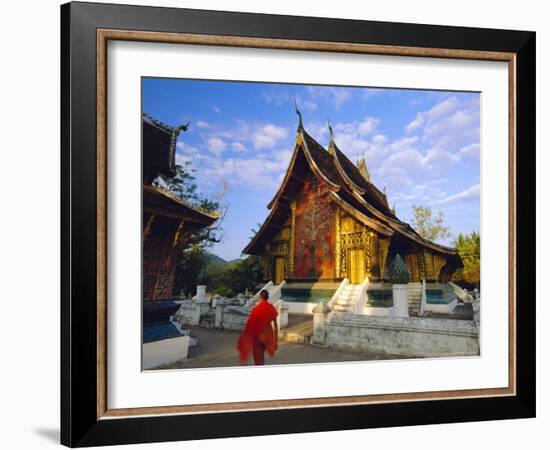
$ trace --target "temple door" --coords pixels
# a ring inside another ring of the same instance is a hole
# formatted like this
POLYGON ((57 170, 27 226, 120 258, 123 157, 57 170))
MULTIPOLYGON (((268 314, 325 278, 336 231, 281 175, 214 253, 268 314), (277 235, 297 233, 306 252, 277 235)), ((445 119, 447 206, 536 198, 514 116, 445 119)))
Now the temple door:
POLYGON ((360 284, 364 281, 365 275, 365 254, 364 250, 360 249, 355 249, 349 251, 350 257, 350 284, 360 284))
POLYGON ((275 259, 275 273, 274 282, 275 284, 279 284, 284 280, 286 275, 285 270, 285 258, 283 257, 278 257, 276 258, 275 259))

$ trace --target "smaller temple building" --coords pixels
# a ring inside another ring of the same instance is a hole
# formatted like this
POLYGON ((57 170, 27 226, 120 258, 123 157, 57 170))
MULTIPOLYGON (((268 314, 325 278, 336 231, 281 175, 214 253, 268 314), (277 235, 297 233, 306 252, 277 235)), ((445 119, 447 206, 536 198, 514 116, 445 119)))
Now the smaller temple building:
POLYGON ((210 226, 219 216, 201 210, 191 205, 169 192, 153 185, 153 181, 160 175, 175 176, 175 152, 177 138, 181 131, 187 131, 188 124, 173 128, 144 114, 142 120, 143 172, 143 195, 142 199, 143 211, 142 232, 143 258, 142 262, 143 296, 144 301, 171 299, 173 294, 177 258, 177 250, 181 233, 210 226))

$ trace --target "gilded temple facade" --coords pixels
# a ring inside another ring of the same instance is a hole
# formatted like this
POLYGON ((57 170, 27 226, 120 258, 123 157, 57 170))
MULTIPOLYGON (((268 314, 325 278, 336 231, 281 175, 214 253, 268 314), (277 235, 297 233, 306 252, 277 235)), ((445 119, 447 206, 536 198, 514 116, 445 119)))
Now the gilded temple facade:
POLYGON ((328 149, 324 148, 309 135, 304 128, 300 118, 293 155, 281 186, 268 206, 270 213, 243 253, 262 256, 263 279, 277 284, 284 280, 292 282, 339 281, 347 277, 352 284, 360 284, 367 277, 374 282, 381 282, 388 279, 388 263, 399 253, 406 262, 410 281, 444 282, 449 280, 453 272, 463 265, 455 249, 447 247, 425 240, 408 224, 400 220, 389 207, 385 193, 381 192, 371 181, 366 162, 361 159, 356 166, 351 162, 335 143, 332 131, 328 149))

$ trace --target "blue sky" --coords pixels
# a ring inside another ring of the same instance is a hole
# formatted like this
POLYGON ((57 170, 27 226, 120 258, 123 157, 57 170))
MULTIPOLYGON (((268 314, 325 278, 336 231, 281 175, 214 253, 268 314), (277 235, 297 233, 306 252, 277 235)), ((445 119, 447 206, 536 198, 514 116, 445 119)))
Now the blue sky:
POLYGON ((442 211, 454 237, 441 243, 450 245, 459 232, 479 231, 480 211, 480 116, 479 93, 472 93, 348 87, 291 85, 283 84, 145 78, 143 82, 143 111, 172 126, 192 121, 188 131, 180 134, 177 145, 176 162, 191 160, 200 193, 209 196, 223 196, 221 201, 228 206, 223 228, 223 239, 210 250, 225 259, 236 259, 249 240, 253 228, 267 216, 267 205, 276 191, 286 171, 294 146, 298 121, 294 109, 295 100, 302 113, 306 131, 326 148, 329 138, 327 119, 332 124, 337 145, 354 163, 358 157, 365 157, 374 184, 380 189, 386 188, 389 204, 395 205, 398 218, 411 222, 413 204, 431 206, 434 211, 442 211))

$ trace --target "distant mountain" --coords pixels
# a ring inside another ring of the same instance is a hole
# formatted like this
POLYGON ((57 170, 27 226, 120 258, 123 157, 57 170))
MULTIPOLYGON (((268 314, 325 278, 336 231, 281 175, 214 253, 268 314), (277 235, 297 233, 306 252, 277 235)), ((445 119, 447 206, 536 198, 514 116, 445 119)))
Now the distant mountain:
POLYGON ((212 263, 223 264, 223 265, 228 264, 228 261, 227 261, 220 257, 211 253, 207 252, 206 251, 205 255, 208 261, 208 263, 212 263))
POLYGON ((247 258, 237 258, 232 260, 231 260, 226 263, 231 264, 239 262, 247 258))
POLYGON ((230 265, 238 262, 242 260, 242 258, 236 258, 228 261, 214 254, 207 252, 206 253, 206 257, 208 261, 208 263, 221 264, 226 265, 230 265))

